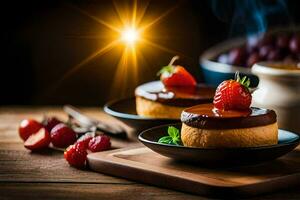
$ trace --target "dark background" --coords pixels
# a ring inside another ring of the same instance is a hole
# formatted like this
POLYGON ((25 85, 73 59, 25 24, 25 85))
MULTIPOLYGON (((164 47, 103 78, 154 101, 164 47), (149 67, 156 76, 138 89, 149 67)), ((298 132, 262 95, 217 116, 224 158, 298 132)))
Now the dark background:
MULTIPOLYGON (((144 46, 138 49, 138 80, 132 81, 132 72, 130 64, 123 74, 116 79, 114 75, 117 70, 117 65, 124 47, 120 45, 100 56, 96 57, 72 73, 67 73, 75 66, 98 49, 104 46, 113 34, 109 29, 82 13, 82 10, 102 20, 110 22, 117 17, 114 4, 123 9, 131 7, 133 1, 115 1, 87 0, 69 1, 47 0, 37 1, 30 0, 26 1, 1 1, 1 30, 0 34, 1 50, 0 105, 15 104, 36 105, 45 104, 58 105, 67 103, 77 105, 102 105, 109 99, 132 95, 134 88, 137 84, 157 79, 156 73, 162 66, 166 65, 174 54, 151 46, 144 46)), ((250 1, 244 0, 213 0, 189 0, 183 1, 169 0, 138 1, 138 7, 149 3, 142 21, 150 20, 161 15, 172 6, 177 6, 172 12, 150 28, 148 34, 152 40, 162 46, 178 52, 183 57, 179 62, 195 75, 198 81, 203 81, 198 63, 199 55, 206 49, 219 42, 238 35, 245 35, 258 31, 267 31, 270 27, 280 25, 288 26, 297 24, 300 20, 299 11, 300 1, 260 1, 250 0, 254 6, 244 6, 250 1), (257 27, 255 20, 245 20, 237 14, 250 14, 256 11, 256 5, 262 2, 264 6, 265 27, 257 27)))

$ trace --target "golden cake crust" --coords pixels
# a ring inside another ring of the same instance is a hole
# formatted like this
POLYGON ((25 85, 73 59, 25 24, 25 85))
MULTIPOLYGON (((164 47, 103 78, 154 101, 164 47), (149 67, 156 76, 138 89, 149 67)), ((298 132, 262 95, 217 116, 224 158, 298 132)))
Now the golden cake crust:
POLYGON ((278 143, 278 127, 277 122, 272 124, 261 126, 248 128, 228 129, 203 129, 191 127, 183 123, 181 131, 181 139, 184 146, 194 147, 209 148, 227 148, 250 147, 255 147, 267 145, 273 145, 278 143))
POLYGON ((187 107, 180 107, 167 105, 157 102, 145 99, 142 97, 137 96, 136 99, 136 106, 137 114, 141 116, 155 118, 163 118, 176 119, 180 119, 181 112, 187 107))

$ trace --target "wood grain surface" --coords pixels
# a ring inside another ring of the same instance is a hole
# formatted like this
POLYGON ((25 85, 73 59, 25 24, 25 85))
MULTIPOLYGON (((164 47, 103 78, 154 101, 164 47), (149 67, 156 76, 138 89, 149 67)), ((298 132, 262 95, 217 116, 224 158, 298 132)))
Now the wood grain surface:
MULTIPOLYGON (((59 107, 24 107, 12 106, 10 107, 4 107, 0 108, 0 199, 99 199, 200 199, 208 199, 205 197, 194 195, 142 184, 119 178, 106 175, 88 170, 78 170, 68 166, 63 157, 63 153, 55 150, 49 150, 38 153, 31 153, 23 147, 22 141, 19 139, 17 129, 19 122, 25 118, 31 118, 42 119, 44 113, 52 115, 56 115, 63 119, 67 119, 59 107)), ((256 199, 300 199, 300 188, 298 187, 279 192, 272 192, 266 195, 254 197, 256 199)), ((120 123, 101 112, 99 108, 84 108, 82 111, 90 116, 103 120, 109 123, 120 123)), ((125 141, 113 139, 112 143, 115 148, 124 147, 129 147, 137 144, 131 129, 127 129, 130 133, 130 139, 125 141)))
POLYGON ((255 165, 243 166, 234 166, 217 168, 196 166, 198 164, 188 164, 181 162, 177 162, 172 159, 160 155, 141 145, 138 146, 91 154, 88 157, 90 168, 96 171, 112 175, 164 187, 171 188, 182 191, 216 197, 228 196, 237 197, 247 197, 272 191, 300 185, 300 148, 296 149, 287 155, 273 161, 255 165))

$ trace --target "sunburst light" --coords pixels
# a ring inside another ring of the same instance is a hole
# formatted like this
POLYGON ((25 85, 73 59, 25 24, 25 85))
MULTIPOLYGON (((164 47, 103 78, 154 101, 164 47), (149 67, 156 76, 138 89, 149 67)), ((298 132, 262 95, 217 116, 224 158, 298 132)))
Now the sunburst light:
POLYGON ((122 35, 121 37, 122 39, 126 44, 131 46, 135 44, 139 38, 139 33, 137 29, 133 28, 127 28, 122 31, 122 35))
POLYGON ((178 6, 177 5, 167 10, 147 23, 142 22, 147 9, 149 2, 145 6, 140 6, 137 4, 137 0, 133 0, 132 5, 130 10, 120 8, 114 0, 114 5, 117 16, 112 16, 112 17, 117 17, 120 23, 109 23, 92 15, 84 10, 80 9, 76 7, 75 9, 101 25, 116 33, 117 36, 110 41, 95 52, 94 52, 79 63, 71 68, 64 76, 61 81, 65 79, 72 74, 92 60, 117 47, 123 44, 124 48, 123 52, 119 60, 118 65, 114 76, 114 80, 111 91, 118 91, 119 96, 123 96, 128 90, 128 85, 136 85, 138 81, 138 54, 142 57, 139 48, 146 48, 147 45, 163 51, 174 54, 178 54, 178 52, 149 40, 149 39, 143 37, 147 30, 158 23, 178 6))

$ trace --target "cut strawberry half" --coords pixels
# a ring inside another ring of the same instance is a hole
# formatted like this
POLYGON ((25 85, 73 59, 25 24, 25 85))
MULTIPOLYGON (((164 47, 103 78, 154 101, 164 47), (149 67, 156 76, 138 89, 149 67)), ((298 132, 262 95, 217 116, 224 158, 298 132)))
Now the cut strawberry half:
POLYGON ((39 131, 43 126, 42 124, 37 121, 33 119, 25 119, 23 120, 22 120, 19 126, 19 134, 23 141, 26 141, 30 135, 31 135, 39 131))
POLYGON ((41 128, 37 133, 35 133, 28 137, 28 139, 24 142, 24 146, 28 149, 32 150, 36 150, 43 149, 48 147, 51 140, 50 134, 49 133, 45 128, 41 128))

